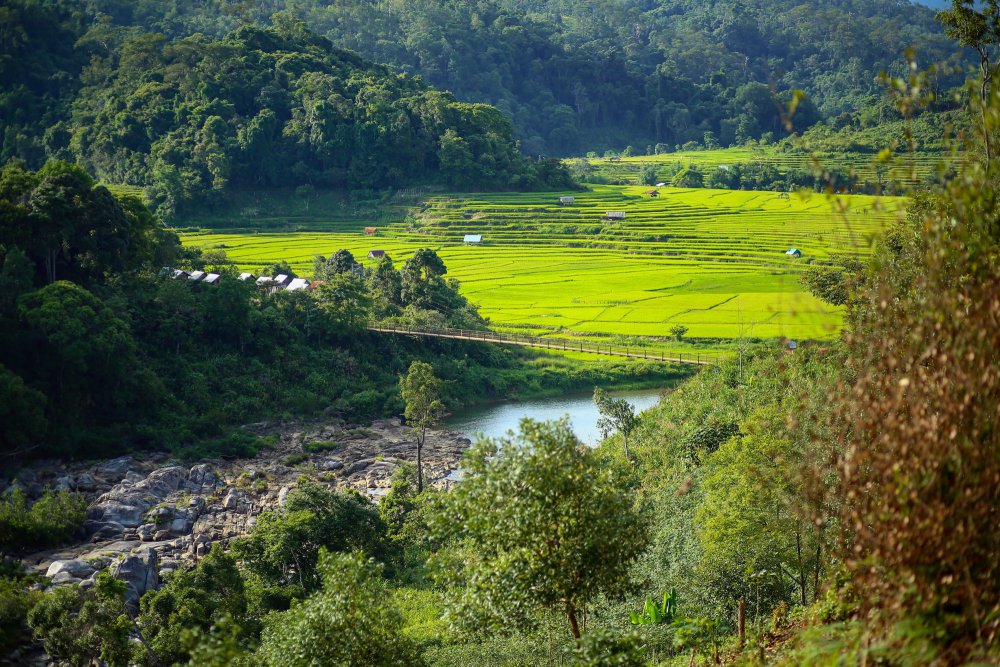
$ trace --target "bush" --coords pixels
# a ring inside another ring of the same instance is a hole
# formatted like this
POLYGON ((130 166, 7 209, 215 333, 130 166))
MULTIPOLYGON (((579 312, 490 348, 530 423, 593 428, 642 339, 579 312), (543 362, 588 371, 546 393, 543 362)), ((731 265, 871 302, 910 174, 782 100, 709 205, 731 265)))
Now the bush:
POLYGON ((48 491, 30 507, 26 495, 19 488, 0 497, 0 553, 11 555, 23 553, 29 550, 49 548, 67 542, 80 531, 86 515, 86 502, 81 496, 65 491, 48 491))

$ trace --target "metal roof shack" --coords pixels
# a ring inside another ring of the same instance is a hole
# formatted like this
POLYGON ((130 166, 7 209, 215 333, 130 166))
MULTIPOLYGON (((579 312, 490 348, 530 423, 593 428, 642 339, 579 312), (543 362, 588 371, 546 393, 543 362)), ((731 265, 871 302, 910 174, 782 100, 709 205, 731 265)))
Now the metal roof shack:
POLYGON ((370 250, 367 256, 370 259, 380 259, 387 256, 385 250, 379 249, 374 250, 370 250))
POLYGON ((575 203, 575 196, 561 196, 559 199, 559 203, 562 205, 575 203))
POLYGON ((623 211, 607 211, 604 217, 608 220, 624 220, 626 217, 626 213, 623 211))
POLYGON ((791 248, 784 253, 788 256, 798 257, 801 257, 802 254, 800 250, 796 248, 791 248))
POLYGON ((301 278, 296 278, 291 281, 285 289, 288 291, 298 291, 308 289, 310 283, 306 280, 301 278))
POLYGON ((258 278, 255 281, 258 286, 264 286, 272 284, 275 280, 269 276, 262 276, 258 278))
POLYGON ((463 240, 465 244, 480 244, 482 241, 482 234, 466 234, 463 240))
POLYGON ((644 193, 645 194, 652 198, 658 197, 660 193, 659 192, 658 190, 654 189, 653 190, 649 190, 644 193))
POLYGON ((293 279, 287 274, 279 274, 273 278, 273 282, 277 285, 282 287, 286 287, 290 284, 293 279))
POLYGON ((210 273, 205 276, 202 282, 206 284, 214 285, 219 283, 221 279, 221 275, 216 273, 210 273))
POLYGON ((194 271, 190 273, 188 280, 192 282, 198 282, 202 280, 206 277, 207 273, 203 271, 194 271))
POLYGON ((178 269, 173 271, 171 275, 172 279, 186 280, 190 277, 189 273, 183 270, 178 269))
POLYGON ((247 272, 243 272, 238 276, 238 280, 243 281, 251 280, 255 280, 255 276, 252 274, 247 272))

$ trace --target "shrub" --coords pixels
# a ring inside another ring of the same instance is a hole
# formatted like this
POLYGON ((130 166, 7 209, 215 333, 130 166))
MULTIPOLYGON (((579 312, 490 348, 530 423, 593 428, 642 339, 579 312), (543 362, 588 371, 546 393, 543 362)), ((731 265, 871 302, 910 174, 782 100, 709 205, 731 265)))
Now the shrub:
POLYGON ((40 549, 56 546, 69 540, 80 531, 86 515, 86 502, 81 496, 65 491, 47 491, 38 501, 30 505, 23 491, 16 489, 0 497, 0 553, 17 554, 33 549, 40 549))

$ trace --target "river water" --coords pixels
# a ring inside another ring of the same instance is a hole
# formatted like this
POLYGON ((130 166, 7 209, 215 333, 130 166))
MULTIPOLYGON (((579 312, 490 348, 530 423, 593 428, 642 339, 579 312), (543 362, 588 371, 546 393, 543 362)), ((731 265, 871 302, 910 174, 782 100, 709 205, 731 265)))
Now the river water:
MULTIPOLYGON (((504 435, 509 430, 517 431, 520 420, 526 416, 539 421, 555 420, 569 414, 572 427, 578 438, 588 445, 595 446, 602 439, 597 426, 599 414, 593 400, 592 392, 518 401, 511 401, 475 406, 458 411, 445 420, 444 427, 450 430, 460 432, 474 440, 479 433, 491 439, 504 435)), ((640 390, 638 391, 610 392, 613 396, 627 399, 639 412, 659 403, 659 390, 640 390)))

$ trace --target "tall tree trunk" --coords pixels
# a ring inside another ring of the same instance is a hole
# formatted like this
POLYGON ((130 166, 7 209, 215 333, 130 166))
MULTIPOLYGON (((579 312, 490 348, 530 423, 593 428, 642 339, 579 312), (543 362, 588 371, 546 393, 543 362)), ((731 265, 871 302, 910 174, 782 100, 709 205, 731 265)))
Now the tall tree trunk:
POLYGON ((801 530, 797 528, 796 535, 796 546, 797 554, 800 591, 800 601, 803 606, 807 605, 806 598, 806 582, 805 565, 802 552, 802 537, 801 530))
POLYGON ((420 437, 417 444, 417 455, 418 477, 418 494, 423 491, 422 460, 422 450, 426 434, 426 428, 422 428, 420 437))
POLYGON ((567 601, 566 604, 566 611, 570 626, 572 636, 577 643, 579 642, 581 635, 578 622, 576 615, 576 610, 572 603, 567 601))

